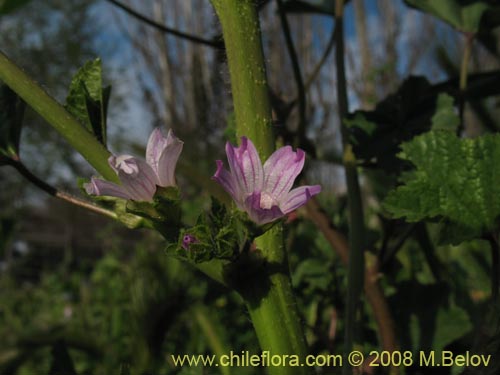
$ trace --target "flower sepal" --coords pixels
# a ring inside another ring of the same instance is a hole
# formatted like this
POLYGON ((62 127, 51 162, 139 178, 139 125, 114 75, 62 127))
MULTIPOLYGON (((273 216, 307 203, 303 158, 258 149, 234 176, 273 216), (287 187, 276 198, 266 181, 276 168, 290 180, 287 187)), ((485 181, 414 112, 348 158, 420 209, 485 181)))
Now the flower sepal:
POLYGON ((151 227, 160 232, 167 240, 171 241, 177 238, 181 225, 181 218, 180 195, 178 187, 168 186, 170 187, 158 187, 153 198, 153 202, 127 200, 126 207, 127 212, 141 217, 149 221, 151 227))
POLYGON ((214 198, 212 198, 212 206, 210 212, 201 214, 198 218, 196 223, 193 227, 181 229, 177 241, 167 246, 167 253, 184 259, 194 263, 206 262, 215 259, 224 260, 231 263, 237 261, 241 255, 248 252, 252 243, 255 238, 260 236, 284 220, 277 220, 273 222, 262 225, 258 225, 250 219, 244 212, 237 210, 229 210, 214 198))
POLYGON ((130 229, 148 228, 152 227, 151 223, 143 217, 134 214, 127 211, 127 200, 121 198, 110 196, 99 196, 88 194, 84 185, 90 181, 84 178, 77 178, 77 184, 81 192, 95 202, 99 206, 109 210, 115 212, 117 216, 117 220, 130 229))

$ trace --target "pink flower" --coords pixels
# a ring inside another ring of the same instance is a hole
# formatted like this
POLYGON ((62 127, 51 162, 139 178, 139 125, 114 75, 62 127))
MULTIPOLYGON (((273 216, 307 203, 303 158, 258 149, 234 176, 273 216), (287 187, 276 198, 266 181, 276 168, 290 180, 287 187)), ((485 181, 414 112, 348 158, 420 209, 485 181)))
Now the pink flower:
POLYGON ((242 137, 241 147, 235 147, 228 143, 226 145, 226 151, 230 172, 225 169, 221 160, 217 160, 217 171, 213 177, 232 197, 240 209, 246 211, 252 220, 260 225, 271 222, 293 211, 304 204, 313 196, 321 192, 321 186, 317 185, 311 186, 304 186, 291 190, 294 181, 304 167, 305 153, 299 148, 295 153, 290 146, 283 147, 273 153, 263 166, 253 144, 248 138, 242 137))
POLYGON ((175 169, 178 159, 183 147, 183 143, 169 130, 167 137, 164 137, 159 127, 153 130, 148 142, 146 152, 146 161, 129 155, 111 156, 108 160, 109 164, 116 172, 122 184, 120 185, 92 177, 91 181, 84 185, 87 194, 112 196, 139 201, 152 201, 157 186, 165 187, 170 186, 175 186, 175 169))

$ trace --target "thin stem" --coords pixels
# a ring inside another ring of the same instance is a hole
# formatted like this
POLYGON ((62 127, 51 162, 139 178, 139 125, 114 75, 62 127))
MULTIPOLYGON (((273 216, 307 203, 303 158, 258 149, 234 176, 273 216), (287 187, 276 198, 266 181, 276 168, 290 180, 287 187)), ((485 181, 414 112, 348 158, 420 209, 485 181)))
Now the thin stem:
POLYGON ((281 0, 277 0, 278 11, 287 48, 290 58, 295 81, 296 82, 299 108, 299 121, 298 132, 299 140, 302 140, 306 138, 306 97, 304 84, 296 50, 295 49, 288 21, 284 10, 283 1, 281 0))
POLYGON ((107 210, 87 201, 83 200, 68 193, 58 190, 36 176, 29 170, 26 167, 21 161, 9 159, 7 163, 16 169, 21 175, 38 188, 44 191, 51 196, 61 199, 72 204, 102 215, 109 217, 116 220, 118 218, 117 214, 112 211, 107 210))
POLYGON ((337 25, 336 23, 332 29, 331 35, 324 52, 317 64, 315 66, 305 84, 305 91, 307 92, 313 83, 316 79, 323 66, 327 60, 335 44, 335 40, 336 30, 337 25))
MULTIPOLYGON (((349 107, 348 102, 344 58, 344 43, 343 18, 344 0, 336 0, 335 6, 336 34, 336 51, 335 55, 336 63, 337 90, 339 110, 339 120, 341 127, 343 150, 343 160, 346 177, 349 209, 349 257, 348 266, 347 297, 345 315, 345 353, 347 354, 352 350, 355 336, 356 322, 361 305, 361 297, 364 283, 365 263, 364 257, 365 243, 365 234, 364 215, 360 188, 357 171, 357 162, 350 143, 347 129, 344 123, 344 119, 348 114, 349 107)), ((348 365, 343 367, 343 374, 349 374, 351 370, 348 365)))
POLYGON ((460 75, 459 88, 460 92, 459 101, 459 110, 460 126, 457 128, 460 133, 464 128, 464 121, 465 99, 465 93, 467 88, 468 72, 468 64, 470 59, 474 37, 474 33, 465 33, 465 43, 462 58, 460 70, 460 75))
POLYGON ((117 7, 123 10, 130 15, 143 22, 150 26, 154 27, 161 31, 192 42, 215 48, 220 49, 224 49, 224 44, 225 43, 207 39, 187 33, 166 26, 151 19, 136 11, 130 7, 116 0, 106 0, 111 3, 117 7))
POLYGON ((71 146, 75 149, 105 178, 110 181, 119 183, 116 173, 112 170, 107 161, 110 155, 109 151, 88 131, 73 117, 54 99, 50 96, 34 81, 23 71, 12 62, 7 57, 4 53, 0 51, 0 80, 2 80, 42 117, 66 139, 71 146))

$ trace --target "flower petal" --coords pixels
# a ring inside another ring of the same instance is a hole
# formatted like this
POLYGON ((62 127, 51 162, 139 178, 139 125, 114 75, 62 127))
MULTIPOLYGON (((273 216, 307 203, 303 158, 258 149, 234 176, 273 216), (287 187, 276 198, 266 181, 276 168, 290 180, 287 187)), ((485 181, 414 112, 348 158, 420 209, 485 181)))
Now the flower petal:
POLYGON ((217 166, 217 170, 212 178, 222 186, 231 196, 235 201, 239 208, 243 209, 243 205, 242 197, 238 194, 239 192, 237 183, 234 180, 233 175, 228 172, 224 167, 223 163, 220 159, 216 161, 217 166))
POLYGON ((158 182, 156 174, 150 165, 143 160, 133 157, 123 155, 125 156, 111 157, 109 159, 110 165, 116 170, 118 171, 118 176, 124 188, 127 192, 130 198, 137 201, 152 201, 158 182))
POLYGON ((231 173, 236 181, 238 197, 244 197, 255 192, 259 192, 262 190, 264 174, 260 158, 252 142, 246 137, 242 137, 241 147, 235 147, 228 143, 226 145, 226 152, 231 173))
POLYGON ((92 177, 90 182, 83 185, 88 195, 89 194, 92 195, 105 196, 112 196, 127 199, 131 199, 128 193, 123 187, 113 183, 92 177))
POLYGON ((305 154, 302 150, 298 149, 295 153, 290 146, 285 146, 274 152, 264 164, 264 174, 265 176, 264 191, 271 195, 275 200, 282 201, 282 196, 288 193, 292 187, 295 180, 304 166, 305 154))
POLYGON ((161 129, 158 127, 153 130, 150 136, 147 144, 146 153, 146 160, 148 164, 152 167, 154 171, 158 174, 158 165, 160 157, 168 142, 167 139, 163 135, 161 129))
POLYGON ((314 185, 312 186, 302 186, 294 189, 289 192, 286 196, 280 203, 280 207, 283 213, 286 214, 298 208, 306 203, 311 197, 320 193, 321 189, 321 185, 314 185))
POLYGON ((257 193, 254 193, 247 197, 245 201, 245 210, 249 215, 250 219, 259 225, 262 225, 273 221, 279 218, 284 216, 284 214, 277 205, 273 206, 269 209, 261 208, 261 192, 257 193))
POLYGON ((156 172, 159 180, 159 185, 164 187, 169 186, 175 186, 175 170, 178 159, 182 151, 184 142, 183 142, 176 137, 170 129, 166 139, 166 145, 160 155, 158 161, 157 168, 156 172))

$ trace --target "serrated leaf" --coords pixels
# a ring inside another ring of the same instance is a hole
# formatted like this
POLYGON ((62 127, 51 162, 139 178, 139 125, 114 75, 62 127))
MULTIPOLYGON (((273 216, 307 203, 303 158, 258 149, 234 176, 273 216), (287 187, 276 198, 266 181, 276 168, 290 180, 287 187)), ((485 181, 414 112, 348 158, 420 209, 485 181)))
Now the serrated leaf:
POLYGON ((92 132, 101 143, 106 144, 106 122, 107 110, 110 94, 110 87, 102 87, 102 68, 100 58, 86 63, 75 75, 72 80, 68 96, 66 99, 66 109, 74 116, 91 132, 92 132))
POLYGON ((3 15, 11 12, 16 10, 31 1, 32 0, 0 0, 0 15, 3 15))
POLYGON ((433 219, 443 219, 465 228, 472 234, 479 236, 483 231, 492 229, 496 220, 500 214, 500 140, 500 134, 487 135, 473 139, 461 139, 449 132, 431 131, 402 145, 403 152, 399 156, 413 163, 416 169, 405 177, 404 184, 388 194, 383 205, 396 218, 404 217, 411 222, 433 219))
POLYGON ((408 5, 422 11, 433 15, 461 31, 474 33, 478 32, 483 14, 490 8, 486 1, 444 0, 404 0, 408 5))
POLYGON ((25 104, 10 88, 2 84, 0 87, 0 166, 2 158, 17 158, 19 154, 19 145, 21 133, 24 114, 25 104))

